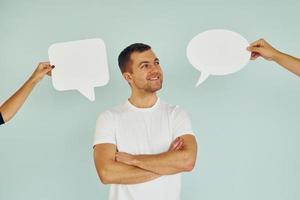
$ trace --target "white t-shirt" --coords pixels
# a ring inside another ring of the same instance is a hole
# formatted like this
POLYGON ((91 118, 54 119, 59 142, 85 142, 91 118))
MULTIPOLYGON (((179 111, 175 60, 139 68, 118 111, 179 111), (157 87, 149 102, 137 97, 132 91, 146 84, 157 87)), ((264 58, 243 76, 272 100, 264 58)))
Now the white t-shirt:
MULTIPOLYGON (((150 108, 137 108, 128 101, 120 105, 101 113, 97 120, 94 145, 102 143, 111 143, 117 146, 118 151, 136 155, 139 154, 156 154, 168 151, 171 142, 177 137, 186 134, 190 134, 194 135, 192 130, 190 121, 186 112, 177 106, 173 106, 162 101, 158 98, 157 102, 150 108)), ((181 180, 181 174, 176 174, 174 175, 163 176, 145 183, 124 185, 116 184, 111 185, 109 200, 180 200, 181 180)))

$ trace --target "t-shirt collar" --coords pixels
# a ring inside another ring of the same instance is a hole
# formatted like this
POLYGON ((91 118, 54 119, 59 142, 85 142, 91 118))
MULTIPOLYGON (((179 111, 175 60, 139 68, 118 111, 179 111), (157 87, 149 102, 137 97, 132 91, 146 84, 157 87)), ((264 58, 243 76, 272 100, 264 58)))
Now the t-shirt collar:
POLYGON ((150 107, 146 108, 141 108, 137 107, 132 104, 131 104, 129 100, 126 101, 127 106, 132 110, 138 111, 147 112, 154 110, 159 104, 160 100, 160 98, 158 97, 154 105, 150 107))

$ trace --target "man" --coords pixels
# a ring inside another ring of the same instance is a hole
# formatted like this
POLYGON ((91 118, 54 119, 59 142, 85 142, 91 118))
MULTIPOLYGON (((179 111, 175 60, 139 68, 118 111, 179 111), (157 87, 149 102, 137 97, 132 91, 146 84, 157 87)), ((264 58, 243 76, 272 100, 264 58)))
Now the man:
POLYGON ((145 44, 137 43, 129 46, 121 52, 118 59, 120 69, 125 80, 129 83, 131 90, 131 95, 127 102, 101 113, 97 121, 94 145, 94 158, 97 171, 101 181, 105 184, 111 184, 109 200, 180 200, 181 178, 180 173, 190 171, 194 168, 197 151, 197 144, 192 130, 190 121, 186 112, 177 106, 172 106, 164 102, 157 97, 156 92, 162 87, 163 77, 163 73, 158 60, 151 47, 145 44))
POLYGON ((262 57, 267 60, 274 61, 296 75, 300 76, 300 59, 287 54, 281 52, 276 49, 269 44, 263 39, 261 39, 252 43, 247 49, 252 52, 251 55, 251 59, 254 60, 261 56, 262 57))
POLYGON ((40 63, 31 76, 23 85, 22 87, 0 106, 0 125, 5 123, 9 121, 17 112, 21 107, 35 86, 46 74, 50 76, 51 76, 51 71, 54 67, 49 64, 49 62, 43 62, 41 63, 40 63))

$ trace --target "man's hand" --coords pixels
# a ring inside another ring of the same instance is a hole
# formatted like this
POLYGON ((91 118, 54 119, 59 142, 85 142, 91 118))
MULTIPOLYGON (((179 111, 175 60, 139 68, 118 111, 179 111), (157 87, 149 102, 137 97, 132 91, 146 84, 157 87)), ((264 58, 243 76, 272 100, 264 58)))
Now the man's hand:
POLYGON ((37 67, 31 76, 30 79, 31 80, 36 83, 37 82, 38 82, 47 74, 49 76, 51 76, 51 70, 55 67, 54 65, 50 65, 50 63, 48 62, 43 62, 39 63, 37 67))
POLYGON ((182 149, 184 144, 184 139, 181 137, 177 137, 171 144, 168 151, 177 151, 182 149))
POLYGON ((250 44, 250 46, 246 49, 249 51, 251 51, 251 60, 255 60, 256 59, 260 56, 267 60, 271 61, 275 59, 275 57, 281 53, 282 52, 280 52, 274 48, 268 43, 263 39, 260 39, 250 44))

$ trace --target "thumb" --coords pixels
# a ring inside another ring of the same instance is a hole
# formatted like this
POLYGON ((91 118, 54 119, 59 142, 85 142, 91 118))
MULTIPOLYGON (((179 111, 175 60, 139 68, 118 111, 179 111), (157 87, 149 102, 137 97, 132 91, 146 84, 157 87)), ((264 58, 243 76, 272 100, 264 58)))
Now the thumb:
POLYGON ((42 71, 44 72, 42 73, 46 73, 45 74, 51 71, 55 66, 53 64, 52 66, 48 66, 44 67, 42 71))
POLYGON ((251 46, 247 47, 247 50, 252 52, 259 53, 260 53, 261 49, 261 47, 260 47, 251 46))

